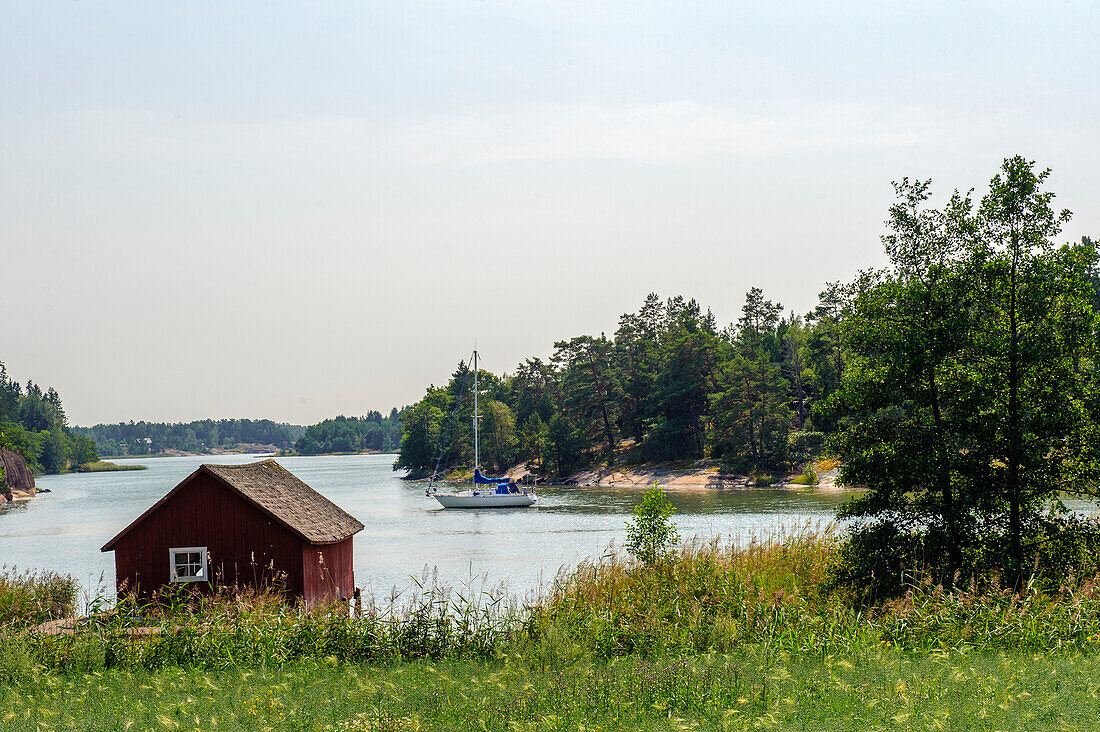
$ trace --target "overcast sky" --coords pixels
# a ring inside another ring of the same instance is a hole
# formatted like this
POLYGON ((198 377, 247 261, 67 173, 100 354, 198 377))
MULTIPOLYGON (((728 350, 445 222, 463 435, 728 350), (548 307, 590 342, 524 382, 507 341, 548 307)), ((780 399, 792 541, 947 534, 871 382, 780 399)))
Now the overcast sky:
POLYGON ((595 2, 125 2, 0 0, 0 357, 13 378, 58 388, 72 422, 249 417, 304 423, 412 403, 478 344, 488 370, 509 372, 528 355, 548 356, 556 339, 613 331, 619 314, 637 309, 647 292, 695 297, 724 323, 735 319, 751 285, 800 313, 812 308, 822 284, 883 263, 879 238, 895 178, 932 177, 938 193, 985 185, 1004 157, 1020 153, 1054 170, 1048 185, 1075 215, 1063 238, 1100 234, 1100 63, 1098 2, 889 3, 595 2))

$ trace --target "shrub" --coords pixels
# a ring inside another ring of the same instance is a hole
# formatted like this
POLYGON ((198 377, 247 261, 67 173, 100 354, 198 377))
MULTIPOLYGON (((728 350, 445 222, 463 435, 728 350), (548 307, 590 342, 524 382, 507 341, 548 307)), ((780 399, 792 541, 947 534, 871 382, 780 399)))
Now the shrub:
POLYGON ((645 492, 639 505, 635 507, 633 520, 627 523, 627 549, 645 565, 652 565, 666 558, 680 539, 670 516, 675 510, 659 485, 654 483, 645 492))
POLYGON ((807 462, 801 474, 792 478, 789 482, 793 484, 810 486, 818 484, 818 476, 811 463, 807 462))
MULTIPOLYGON (((906 585, 929 573, 938 571, 937 559, 942 559, 946 553, 929 549, 929 543, 938 544, 927 532, 909 529, 889 520, 856 525, 840 547, 839 558, 834 577, 834 586, 850 591, 855 602, 866 605, 896 597, 904 592, 906 585)), ((946 578, 937 576, 936 581, 943 582, 946 578)))

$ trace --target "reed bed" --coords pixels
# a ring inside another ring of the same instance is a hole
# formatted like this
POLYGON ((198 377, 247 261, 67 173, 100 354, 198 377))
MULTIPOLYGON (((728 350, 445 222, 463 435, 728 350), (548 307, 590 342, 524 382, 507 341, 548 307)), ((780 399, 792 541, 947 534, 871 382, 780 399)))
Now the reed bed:
POLYGON ((360 617, 352 617, 346 604, 307 608, 290 606, 276 593, 244 590, 222 592, 209 596, 163 598, 159 603, 142 605, 124 601, 108 611, 77 620, 63 628, 34 628, 23 633, 18 641, 38 665, 67 672, 86 672, 115 667, 152 670, 168 667, 191 667, 215 669, 275 666, 302 659, 336 659, 348 663, 398 662, 411 659, 486 658, 506 644, 515 626, 512 606, 505 606, 496 598, 479 598, 475 602, 436 585, 399 603, 370 609, 360 617))
POLYGON ((552 638, 577 645, 581 651, 603 658, 635 654, 656 655, 673 651, 693 653, 712 651, 725 652, 756 642, 777 643, 791 649, 829 647, 856 632, 860 616, 845 605, 838 593, 829 593, 830 579, 837 555, 837 541, 833 529, 807 527, 744 544, 737 542, 689 543, 670 560, 646 567, 619 555, 610 555, 597 562, 586 562, 558 580, 544 602, 532 608, 525 627, 531 639, 552 638))
POLYGON ((0 626, 12 626, 19 627, 37 624, 50 620, 73 615, 76 607, 77 583, 73 577, 49 571, 21 571, 3 564, 0 568, 0 626))

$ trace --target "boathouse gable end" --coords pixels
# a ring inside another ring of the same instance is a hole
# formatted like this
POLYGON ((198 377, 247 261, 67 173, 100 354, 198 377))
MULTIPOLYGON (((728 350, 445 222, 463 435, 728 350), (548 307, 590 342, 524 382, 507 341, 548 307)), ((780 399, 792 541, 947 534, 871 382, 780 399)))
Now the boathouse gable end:
POLYGON ((135 591, 146 598, 165 585, 187 581, 195 588, 205 591, 212 586, 275 586, 289 596, 305 599, 308 603, 349 597, 353 594, 352 537, 363 525, 314 491, 272 460, 241 466, 202 466, 103 547, 103 551, 115 551, 116 583, 120 591, 135 591), (205 549, 204 562, 192 562, 198 549, 205 549), (205 570, 209 578, 197 582, 195 575, 205 570))

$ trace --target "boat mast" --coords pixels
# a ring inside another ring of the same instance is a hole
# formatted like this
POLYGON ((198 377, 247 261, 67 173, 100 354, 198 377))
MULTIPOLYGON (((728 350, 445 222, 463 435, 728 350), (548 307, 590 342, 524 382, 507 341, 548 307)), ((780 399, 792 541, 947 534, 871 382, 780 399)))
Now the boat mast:
POLYGON ((479 427, 478 404, 478 388, 477 384, 478 372, 478 354, 475 349, 474 354, 474 411, 473 422, 474 432, 475 470, 479 467, 480 463, 479 454, 479 427))

